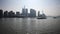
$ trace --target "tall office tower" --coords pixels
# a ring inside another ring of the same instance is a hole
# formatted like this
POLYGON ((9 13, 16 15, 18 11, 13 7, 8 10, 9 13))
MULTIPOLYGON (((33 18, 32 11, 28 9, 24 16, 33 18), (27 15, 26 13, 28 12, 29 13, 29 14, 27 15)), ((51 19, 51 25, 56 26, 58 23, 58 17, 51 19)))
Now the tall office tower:
POLYGON ((3 16, 3 11, 4 10, 0 9, 0 18, 4 17, 3 16))
POLYGON ((9 17, 14 17, 15 15, 16 14, 12 11, 11 11, 8 13, 9 17))
POLYGON ((4 13, 4 17, 8 17, 8 11, 5 11, 4 13))
POLYGON ((16 12, 16 17, 20 17, 20 12, 16 12))
POLYGON ((40 16, 40 11, 38 11, 38 16, 40 16))
POLYGON ((30 17, 36 17, 36 11, 34 9, 30 9, 30 17))
POLYGON ((29 16, 28 15, 28 9, 25 8, 25 5, 24 8, 22 10, 22 15, 25 17, 29 16))

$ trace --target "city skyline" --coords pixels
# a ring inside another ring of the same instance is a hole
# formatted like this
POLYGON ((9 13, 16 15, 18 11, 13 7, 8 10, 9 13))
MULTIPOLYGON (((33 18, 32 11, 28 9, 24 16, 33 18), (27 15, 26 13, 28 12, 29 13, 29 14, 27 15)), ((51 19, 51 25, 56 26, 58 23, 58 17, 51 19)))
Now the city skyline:
POLYGON ((26 9, 25 6, 22 10, 22 13, 18 12, 17 11, 15 15, 15 11, 14 13, 13 10, 12 10, 8 12, 7 10, 3 12, 2 8, 1 10, 0 8, 0 17, 3 18, 3 17, 6 18, 12 18, 16 17, 17 19, 17 17, 22 18, 32 17, 36 17, 36 10, 32 9, 30 9, 30 13, 28 13, 28 9, 26 9))
POLYGON ((8 11, 13 10, 14 12, 18 11, 21 12, 22 10, 23 7, 24 9, 24 4, 29 11, 27 12, 31 12, 30 11, 31 8, 36 10, 36 12, 41 11, 43 10, 46 15, 51 16, 60 16, 60 0, 1 0, 3 1, 0 0, 0 9, 1 9, 5 10, 3 11, 8 10, 8 11))

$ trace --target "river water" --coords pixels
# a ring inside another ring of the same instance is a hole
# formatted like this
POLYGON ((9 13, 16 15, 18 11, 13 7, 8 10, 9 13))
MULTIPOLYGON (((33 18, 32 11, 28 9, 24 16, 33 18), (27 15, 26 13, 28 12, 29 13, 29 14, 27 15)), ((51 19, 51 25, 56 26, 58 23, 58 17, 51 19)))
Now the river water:
POLYGON ((60 34, 60 18, 55 18, 57 19, 51 18, 43 19, 31 18, 1 18, 0 21, 0 34, 60 34))

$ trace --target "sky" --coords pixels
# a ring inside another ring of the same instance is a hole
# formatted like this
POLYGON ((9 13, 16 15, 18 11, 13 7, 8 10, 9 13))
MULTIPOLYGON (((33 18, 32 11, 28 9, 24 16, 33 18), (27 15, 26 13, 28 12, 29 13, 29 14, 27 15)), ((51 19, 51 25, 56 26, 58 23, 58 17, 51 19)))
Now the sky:
POLYGON ((15 12, 19 11, 20 12, 23 10, 21 9, 25 7, 24 6, 28 9, 28 12, 31 12, 29 11, 31 8, 36 10, 36 12, 41 11, 39 12, 43 11, 47 16, 60 16, 60 0, 0 0, 0 9, 3 9, 4 11, 8 10, 9 11, 13 10, 15 12))

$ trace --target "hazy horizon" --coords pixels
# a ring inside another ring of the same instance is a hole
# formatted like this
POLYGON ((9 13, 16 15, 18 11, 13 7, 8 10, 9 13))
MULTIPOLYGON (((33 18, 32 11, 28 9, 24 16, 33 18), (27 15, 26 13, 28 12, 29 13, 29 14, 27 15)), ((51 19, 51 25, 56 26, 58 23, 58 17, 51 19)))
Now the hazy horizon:
MULTIPOLYGON (((3 9, 4 11, 7 10, 9 10, 7 11, 13 10, 14 12, 19 11, 21 12, 23 7, 26 6, 27 9, 30 10, 31 8, 36 10, 36 12, 41 11, 43 10, 46 15, 49 16, 60 16, 60 0, 0 0, 0 9, 3 9)), ((31 11, 27 11, 29 12, 31 11)))

